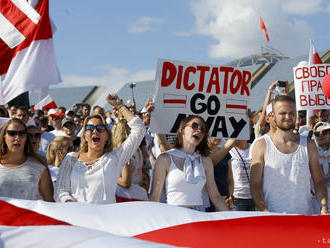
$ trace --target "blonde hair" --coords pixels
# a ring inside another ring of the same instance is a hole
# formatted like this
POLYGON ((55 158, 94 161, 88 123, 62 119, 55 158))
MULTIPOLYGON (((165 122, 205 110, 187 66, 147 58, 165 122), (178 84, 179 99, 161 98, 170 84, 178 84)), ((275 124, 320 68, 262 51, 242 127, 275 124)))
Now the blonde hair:
POLYGON ((130 133, 130 128, 127 124, 127 121, 124 119, 119 119, 114 126, 112 139, 113 147, 116 148, 118 147, 126 140, 130 133))
POLYGON ((55 150, 60 149, 63 143, 63 142, 67 141, 69 142, 72 140, 68 137, 66 136, 58 136, 53 139, 53 140, 49 145, 47 149, 47 152, 46 157, 48 165, 53 165, 55 164, 56 156, 55 150))
POLYGON ((106 131, 108 134, 108 140, 105 145, 104 147, 104 151, 103 153, 111 152, 113 149, 113 145, 111 139, 111 131, 104 118, 100 115, 93 115, 85 118, 83 126, 83 134, 81 138, 80 151, 78 152, 87 152, 88 150, 88 144, 84 137, 85 129, 86 126, 88 121, 92 119, 97 119, 101 120, 102 124, 104 124, 106 129, 106 131))

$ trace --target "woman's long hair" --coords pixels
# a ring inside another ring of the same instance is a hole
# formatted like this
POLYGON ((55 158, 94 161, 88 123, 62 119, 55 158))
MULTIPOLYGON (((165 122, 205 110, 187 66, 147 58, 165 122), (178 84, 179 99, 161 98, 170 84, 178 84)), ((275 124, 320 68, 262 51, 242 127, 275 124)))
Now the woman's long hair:
POLYGON ((104 151, 103 153, 111 152, 113 150, 113 146, 111 138, 111 131, 108 125, 104 119, 101 115, 93 115, 85 118, 83 126, 83 134, 81 138, 80 151, 81 152, 87 152, 88 150, 88 144, 84 137, 85 129, 86 126, 88 121, 92 119, 97 119, 101 120, 102 124, 104 124, 106 129, 106 131, 108 134, 108 139, 104 147, 104 151))
POLYGON ((127 121, 124 119, 119 119, 115 124, 113 129, 112 140, 113 145, 114 149, 118 147, 126 140, 130 133, 130 128, 127 124, 127 121))
POLYGON ((54 139, 49 145, 47 149, 47 154, 46 156, 48 165, 53 165, 55 164, 56 156, 55 150, 60 149, 62 145, 62 143, 66 141, 70 142, 71 140, 69 137, 65 136, 58 136, 54 138, 54 139))
MULTIPOLYGON (((16 123, 22 125, 27 133, 27 128, 25 124, 22 120, 16 118, 12 118, 14 119, 10 119, 1 129, 0 136, 0 159, 1 159, 6 155, 8 151, 8 147, 5 141, 5 136, 7 132, 8 126, 13 123, 16 123)), ((25 156, 30 157, 32 157, 36 159, 42 164, 46 166, 47 166, 44 159, 36 153, 33 150, 33 146, 28 136, 26 133, 26 141, 24 145, 24 152, 25 156)))
POLYGON ((195 152, 196 151, 197 151, 203 156, 208 156, 210 152, 208 145, 207 138, 208 140, 208 128, 206 124, 206 123, 202 117, 196 115, 192 115, 187 117, 180 123, 180 124, 179 128, 177 132, 175 147, 178 148, 182 148, 183 146, 183 131, 184 129, 190 121, 194 119, 198 119, 203 123, 204 129, 204 136, 203 138, 196 148, 195 152))

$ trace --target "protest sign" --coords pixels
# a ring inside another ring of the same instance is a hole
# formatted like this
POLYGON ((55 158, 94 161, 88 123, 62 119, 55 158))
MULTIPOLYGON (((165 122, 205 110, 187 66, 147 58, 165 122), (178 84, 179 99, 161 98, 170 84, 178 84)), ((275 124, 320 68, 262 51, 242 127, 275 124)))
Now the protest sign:
POLYGON ((295 94, 297 111, 302 110, 327 109, 330 109, 330 99, 327 99, 322 90, 322 81, 325 76, 330 73, 330 64, 313 64, 315 65, 298 66, 293 69, 294 76, 295 90, 295 94))
POLYGON ((213 65, 167 60, 158 60, 156 76, 156 91, 154 99, 155 105, 155 109, 152 113, 150 127, 153 132, 162 133, 176 133, 182 120, 189 115, 198 115, 204 118, 209 128, 209 135, 215 137, 222 138, 249 139, 249 119, 247 115, 247 111, 250 94, 250 83, 252 76, 249 71, 240 70, 234 67, 213 65))

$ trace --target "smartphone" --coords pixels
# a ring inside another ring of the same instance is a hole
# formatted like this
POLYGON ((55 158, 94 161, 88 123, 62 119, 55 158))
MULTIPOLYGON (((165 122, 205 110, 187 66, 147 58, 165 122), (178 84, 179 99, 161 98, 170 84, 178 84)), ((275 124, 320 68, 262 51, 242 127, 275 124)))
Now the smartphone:
POLYGON ((278 81, 278 86, 281 87, 286 87, 286 82, 284 81, 278 81))

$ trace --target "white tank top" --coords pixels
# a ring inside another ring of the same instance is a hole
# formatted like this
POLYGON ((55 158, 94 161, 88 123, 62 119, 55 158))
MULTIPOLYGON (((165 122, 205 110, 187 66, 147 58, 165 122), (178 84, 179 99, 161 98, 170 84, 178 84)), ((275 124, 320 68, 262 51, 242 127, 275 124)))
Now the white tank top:
POLYGON ((296 151, 292 153, 286 154, 279 151, 271 140, 270 136, 266 135, 264 137, 267 147, 266 158, 263 176, 263 191, 266 205, 268 210, 272 212, 304 214, 312 214, 312 209, 310 191, 311 190, 310 183, 311 174, 309 168, 309 162, 307 146, 307 137, 303 136, 300 136, 300 143, 296 151))
POLYGON ((175 164, 173 160, 172 155, 169 154, 171 161, 170 168, 165 181, 166 193, 167 203, 172 205, 189 206, 196 206, 203 205, 202 191, 204 186, 206 182, 206 179, 197 181, 199 182, 195 184, 186 182, 184 172, 178 168, 175 164))

